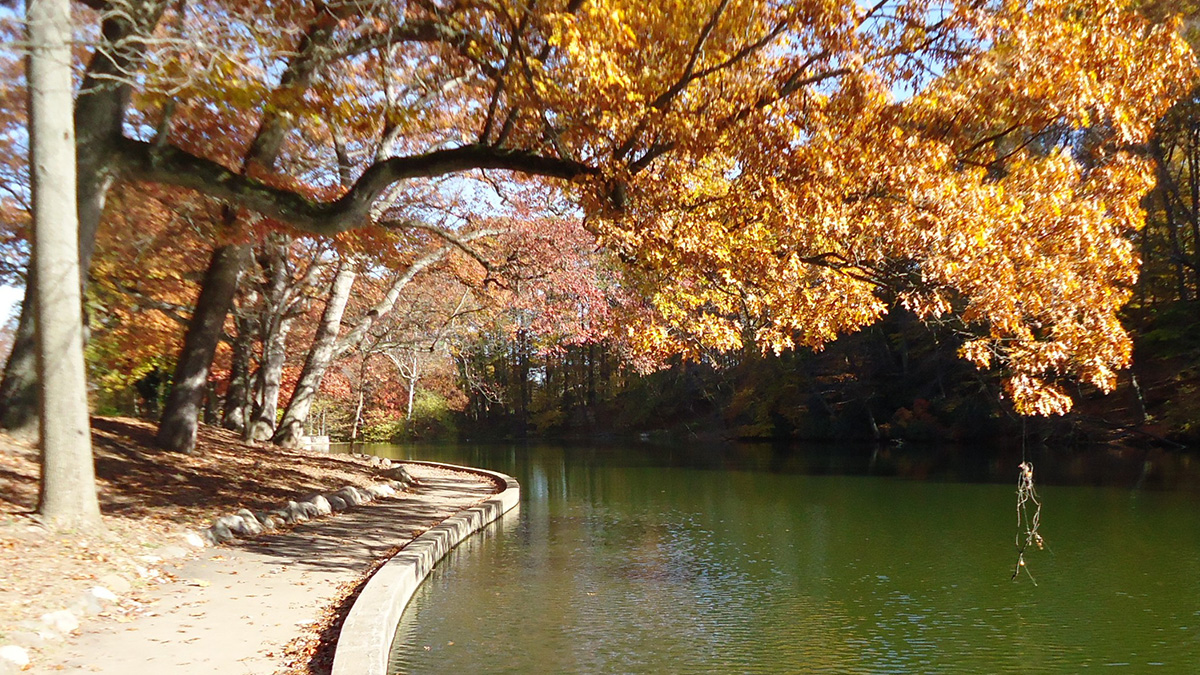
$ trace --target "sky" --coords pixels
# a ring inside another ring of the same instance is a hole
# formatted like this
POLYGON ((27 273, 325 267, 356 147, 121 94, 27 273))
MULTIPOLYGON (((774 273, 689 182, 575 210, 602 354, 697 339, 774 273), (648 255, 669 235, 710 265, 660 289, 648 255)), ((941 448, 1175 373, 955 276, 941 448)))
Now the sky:
POLYGON ((23 288, 0 285, 0 325, 7 321, 11 314, 19 309, 19 304, 23 295, 23 288))

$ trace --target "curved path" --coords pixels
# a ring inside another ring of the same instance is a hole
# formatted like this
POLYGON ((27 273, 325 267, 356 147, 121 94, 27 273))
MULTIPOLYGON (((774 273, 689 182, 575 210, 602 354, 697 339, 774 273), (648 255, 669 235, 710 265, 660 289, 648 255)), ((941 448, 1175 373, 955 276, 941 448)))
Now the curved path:
POLYGON ((478 475, 448 472, 419 465, 407 465, 422 484, 416 493, 359 506, 336 516, 302 524, 286 532, 208 549, 171 570, 180 580, 149 592, 150 602, 144 614, 128 624, 104 620, 86 622, 81 632, 42 660, 43 672, 86 672, 131 675, 192 674, 270 674, 280 666, 281 649, 331 601, 340 583, 357 580, 373 562, 450 516, 499 492, 495 484, 478 475))

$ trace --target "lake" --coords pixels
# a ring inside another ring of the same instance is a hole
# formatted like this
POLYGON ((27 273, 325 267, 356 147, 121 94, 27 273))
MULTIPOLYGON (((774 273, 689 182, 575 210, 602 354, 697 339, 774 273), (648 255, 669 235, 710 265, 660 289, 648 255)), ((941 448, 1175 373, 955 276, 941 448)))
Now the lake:
POLYGON ((849 450, 680 447, 635 444, 623 447, 367 446, 372 454, 482 466, 514 475, 522 485, 521 509, 451 553, 418 590, 398 630, 392 661, 393 673, 663 673, 758 672, 852 673, 1077 672, 1086 669, 1200 673, 1200 494, 1189 491, 1147 491, 1121 487, 1039 486, 1046 550, 1027 552, 1029 575, 1013 581, 1016 471, 988 462, 923 481, 863 474, 879 470, 878 458, 849 450), (1009 472, 1012 484, 948 480, 994 481, 1009 472))

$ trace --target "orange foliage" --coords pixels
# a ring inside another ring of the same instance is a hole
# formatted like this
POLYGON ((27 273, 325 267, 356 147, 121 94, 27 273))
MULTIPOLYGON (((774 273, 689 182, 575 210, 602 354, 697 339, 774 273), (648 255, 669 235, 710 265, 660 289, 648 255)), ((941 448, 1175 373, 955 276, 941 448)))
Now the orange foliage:
MULTIPOLYGON (((398 5, 336 5, 327 17, 291 3, 204 3, 181 19, 198 46, 154 61, 132 119, 144 137, 173 97, 180 105, 168 137, 173 145, 237 171, 263 115, 284 115, 288 121, 277 167, 249 167, 246 172, 311 204, 340 195, 377 160, 455 148, 492 146, 580 167, 574 182, 550 182, 541 206, 533 198, 500 218, 485 200, 446 202, 434 182, 409 179, 385 191, 360 227, 389 222, 397 232, 367 229, 342 246, 369 254, 398 247, 403 262, 436 240, 407 226, 464 206, 489 215, 449 227, 459 232, 516 215, 514 235, 480 243, 481 251, 508 261, 487 272, 457 253, 446 268, 474 286, 507 272, 522 280, 509 290, 516 306, 537 312, 546 302, 560 310, 540 313, 546 333, 589 335, 602 323, 622 322, 625 342, 644 358, 709 350, 814 348, 877 321, 896 305, 957 327, 965 339, 962 357, 1008 375, 1007 391, 1020 413, 1059 414, 1072 405, 1062 383, 1072 377, 1109 390, 1130 356, 1129 339, 1117 318, 1139 266, 1130 238, 1143 220, 1139 202, 1154 178, 1143 147, 1157 117, 1194 83, 1197 64, 1172 23, 1150 25, 1119 0, 901 0, 865 4, 854 0, 600 0, 523 3, 415 1, 398 5), (279 73, 301 38, 337 19, 326 47, 338 54, 303 87, 276 86, 279 73), (595 235, 613 258, 580 266, 554 253, 584 248, 595 235), (429 31, 356 52, 349 46, 395 28, 429 31), (562 194, 574 201, 574 213, 557 209, 562 194), (605 287, 640 293, 642 305, 605 287)), ((148 262, 147 276, 166 288, 187 264, 148 262)), ((283 223, 260 219, 254 227, 267 230, 283 223)))

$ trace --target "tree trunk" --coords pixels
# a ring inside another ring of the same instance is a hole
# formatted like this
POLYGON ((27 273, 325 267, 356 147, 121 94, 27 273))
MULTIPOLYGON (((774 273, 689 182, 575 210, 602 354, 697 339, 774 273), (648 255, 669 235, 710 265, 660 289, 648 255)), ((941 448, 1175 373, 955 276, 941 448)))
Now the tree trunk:
POLYGON ((100 517, 91 444, 83 350, 78 220, 75 172, 75 144, 72 107, 71 42, 72 34, 69 0, 35 0, 27 4, 28 34, 30 46, 27 75, 29 84, 31 172, 33 207, 33 266, 43 283, 37 284, 37 372, 40 383, 39 410, 41 425, 40 443, 42 459, 38 513, 57 528, 99 527, 100 517))
POLYGON ((351 432, 350 439, 352 443, 356 441, 360 422, 365 401, 365 383, 360 382, 359 395, 351 432))
POLYGON ((236 321, 238 333, 233 345, 230 380, 226 394, 222 416, 222 427, 242 433, 246 427, 251 359, 251 333, 249 320, 240 319, 236 321))
POLYGON ((209 382, 206 391, 204 411, 204 423, 210 425, 214 425, 218 423, 219 419, 219 404, 220 398, 214 382, 209 382))
POLYGON ((1164 211, 1165 223, 1168 232, 1171 249, 1170 259, 1175 272, 1178 299, 1184 301, 1188 300, 1188 289, 1186 275, 1186 270, 1183 263, 1184 255, 1180 237, 1180 227, 1174 215, 1174 205, 1165 183, 1161 183, 1160 188, 1164 211))
MULTIPOLYGON (((135 1, 126 12, 115 12, 103 21, 101 28, 104 43, 93 53, 74 105, 74 159, 78 234, 70 237, 78 242, 78 265, 84 278, 89 267, 97 231, 107 192, 113 181, 112 163, 117 154, 113 148, 115 140, 119 138, 129 95, 129 84, 122 81, 122 75, 134 71, 144 58, 145 43, 126 39, 136 33, 150 33, 158 22, 166 6, 165 0, 135 1), (139 24, 129 23, 128 16, 140 20, 139 24)), ((37 275, 32 265, 26 276, 26 285, 19 326, 0 386, 0 427, 16 432, 35 433, 37 425, 37 409, 34 302, 37 292, 37 275)))
POLYGON ((279 322, 269 336, 265 336, 263 361, 259 370, 258 397, 248 432, 245 436, 247 440, 254 442, 270 440, 274 434, 283 366, 286 359, 286 340, 291 324, 291 319, 285 319, 279 322))
MULTIPOLYGON (((156 441, 165 448, 191 452, 194 446, 198 410, 194 378, 207 376, 226 314, 230 308, 241 270, 251 249, 248 245, 223 246, 219 251, 229 250, 218 274, 213 274, 217 259, 215 255, 205 282, 212 274, 215 286, 212 306, 204 316, 205 328, 197 327, 197 316, 201 315, 200 302, 204 297, 203 289, 188 335, 196 328, 196 347, 191 351, 185 337, 184 353, 179 362, 181 367, 186 363, 189 380, 176 379, 156 441), (176 399, 178 403, 172 408, 171 401, 176 399), (181 384, 184 391, 175 391, 181 384)), ((291 57, 280 78, 277 94, 306 90, 318 65, 324 64, 321 47, 331 38, 336 22, 330 22, 323 16, 313 23, 300 41, 297 52, 291 57)), ((268 169, 274 166, 292 120, 289 116, 281 115, 278 109, 268 108, 259 125, 243 163, 243 172, 254 163, 268 169)), ((237 213, 232 207, 226 207, 225 225, 233 225, 237 213)))
MULTIPOLYGON (((531 403, 531 390, 529 384, 530 366, 527 347, 527 336, 524 329, 520 329, 516 338, 516 369, 514 375, 514 383, 518 389, 515 399, 517 403, 517 432, 520 437, 525 437, 529 424, 529 410, 531 403)), ((547 364, 546 380, 548 384, 550 374, 547 364)))
POLYGON ((36 271, 32 265, 26 276, 26 294, 22 304, 18 326, 0 386, 0 426, 14 435, 32 437, 37 435, 38 424, 36 339, 33 303, 31 300, 36 292, 36 271))
POLYGON ((593 408, 596 404, 597 397, 596 380, 596 368, 597 348, 595 342, 589 342, 587 346, 587 366, 586 370, 587 392, 587 404, 589 408, 593 408))
POLYGON ((258 254, 259 265, 266 275, 266 286, 263 290, 262 314, 259 320, 262 358, 254 380, 254 405, 249 424, 243 435, 244 440, 251 442, 268 440, 273 436, 282 368, 286 355, 286 336, 290 326, 287 303, 288 287, 292 277, 288 266, 291 238, 280 234, 273 234, 263 244, 258 254))
MULTIPOLYGON (((331 322, 327 327, 326 322, 331 305, 327 303, 327 316, 323 316, 321 327, 308 356, 298 385, 274 440, 278 445, 291 446, 297 444, 299 435, 328 366, 360 346, 371 328, 393 310, 404 288, 422 271, 444 258, 452 250, 448 247, 440 247, 432 250, 414 261, 405 272, 395 278, 382 299, 365 314, 359 320, 344 337, 338 339, 345 300, 337 317, 336 327, 331 322), (325 330, 331 331, 328 356, 316 354, 325 330)), ((340 266, 338 276, 334 281, 335 289, 331 294, 330 304, 337 290, 338 279, 344 274, 340 266)), ((348 280, 342 279, 346 286, 347 298, 354 279, 352 274, 348 280)))
POLYGON ((299 445, 299 439, 326 370, 332 362, 344 312, 356 275, 353 260, 343 256, 331 286, 330 294, 314 339, 295 389, 273 440, 277 444, 286 447, 295 447, 299 445))
POLYGON ((198 415, 209 371, 242 271, 251 248, 246 243, 221 246, 215 250, 210 262, 175 371, 171 392, 166 403, 155 442, 161 448, 172 451, 190 453, 194 451, 198 420, 198 415))
POLYGON ((401 378, 406 382, 407 390, 406 421, 411 422, 415 395, 415 389, 421 377, 420 357, 415 348, 410 350, 403 359, 394 352, 384 352, 385 356, 391 360, 401 378))
POLYGON ((411 377, 407 378, 408 390, 406 420, 411 422, 412 418, 415 392, 415 388, 419 379, 415 357, 411 377))
MULTIPOLYGON (((346 335, 336 342, 332 359, 336 360, 350 353, 361 345, 373 325, 387 316, 394 308, 404 288, 422 271, 444 258, 452 251, 452 247, 440 247, 432 250, 414 261, 403 274, 398 275, 393 281, 382 300, 371 308, 346 335)), ((463 236, 462 240, 470 240, 470 236, 463 236)))

